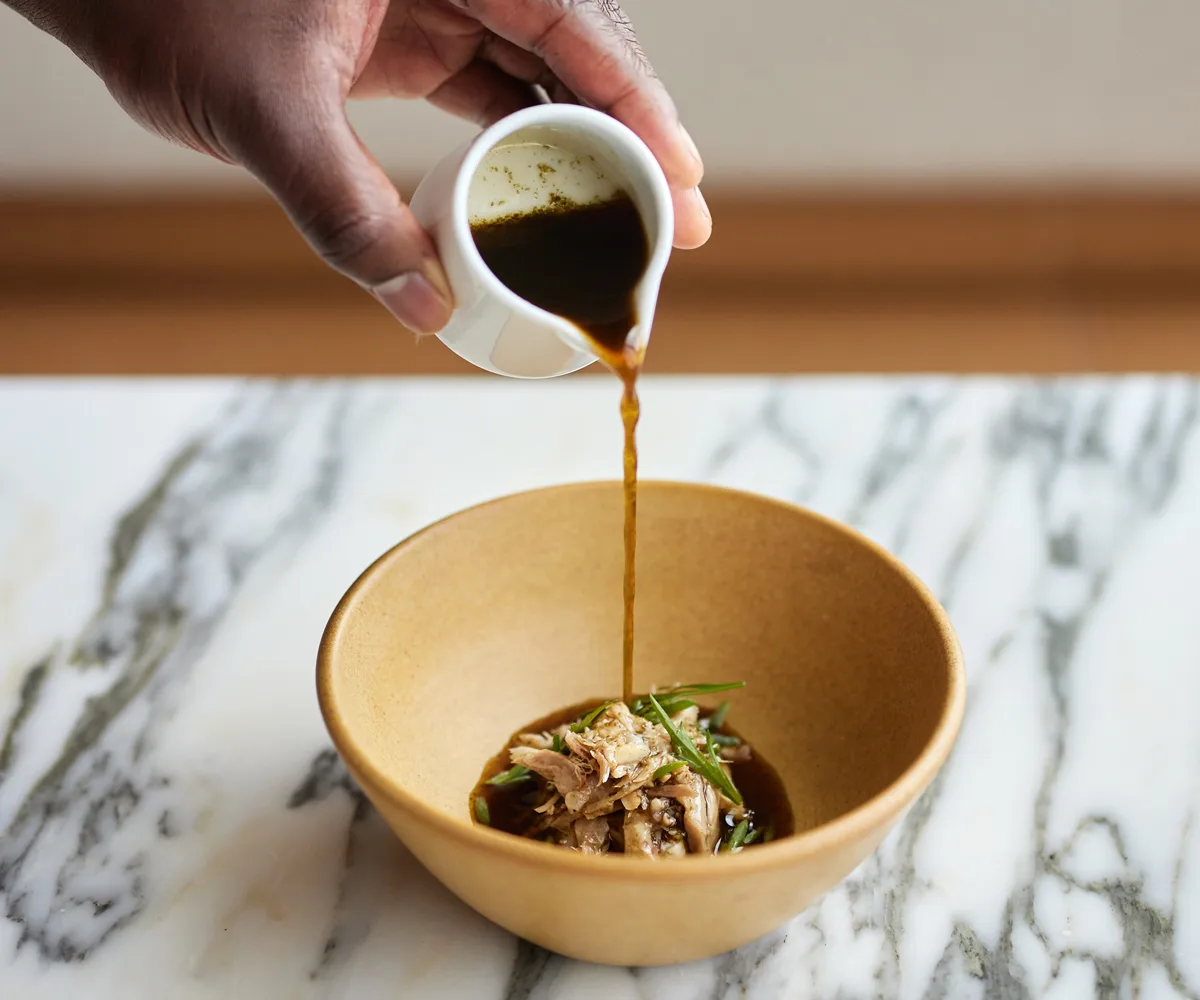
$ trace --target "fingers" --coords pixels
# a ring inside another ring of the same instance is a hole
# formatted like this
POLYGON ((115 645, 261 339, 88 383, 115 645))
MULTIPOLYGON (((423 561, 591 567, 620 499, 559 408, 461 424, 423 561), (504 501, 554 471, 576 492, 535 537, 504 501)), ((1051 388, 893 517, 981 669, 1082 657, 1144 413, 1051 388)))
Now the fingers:
POLYGON ((547 66, 542 58, 489 31, 484 38, 479 49, 479 58, 489 61, 512 77, 540 87, 552 102, 578 104, 580 99, 564 85, 547 66))
POLYGON ((413 53, 410 38, 402 30, 397 37, 380 38, 365 69, 351 87, 350 96, 355 98, 396 97, 405 98, 424 97, 443 110, 485 127, 509 113, 542 101, 536 88, 541 88, 551 101, 576 104, 578 100, 551 72, 541 58, 487 31, 479 26, 480 38, 448 61, 432 58, 428 48, 413 53))
POLYGON ((236 143, 239 159, 269 188, 310 244, 328 263, 371 291, 401 322, 418 333, 432 333, 444 327, 452 309, 452 295, 432 242, 372 156, 362 147, 338 101, 308 100, 254 115, 255 127, 244 128, 236 143))
POLYGON ((505 116, 521 109, 542 102, 540 97, 532 84, 515 78, 489 62, 475 60, 449 78, 427 96, 430 102, 441 109, 485 127, 505 116))
POLYGON ((675 220, 674 237, 673 244, 677 249, 696 249, 708 241, 712 231, 712 222, 710 212, 699 187, 687 189, 671 189, 675 220))
POLYGON ((677 247, 702 245, 711 230, 711 220, 698 189, 704 167, 694 143, 680 124, 673 102, 642 52, 627 17, 615 0, 471 0, 469 8, 496 34, 542 58, 551 74, 584 102, 610 114, 637 132, 657 158, 675 195, 677 247))

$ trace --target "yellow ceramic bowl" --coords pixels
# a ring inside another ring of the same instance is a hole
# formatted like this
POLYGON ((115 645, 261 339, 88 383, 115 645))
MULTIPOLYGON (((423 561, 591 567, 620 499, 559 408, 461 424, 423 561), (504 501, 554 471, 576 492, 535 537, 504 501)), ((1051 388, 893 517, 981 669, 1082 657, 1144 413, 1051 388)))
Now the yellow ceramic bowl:
POLYGON ((797 835, 727 856, 650 861, 619 856, 589 856, 480 827, 469 818, 468 797, 483 766, 519 726, 572 703, 620 694, 622 505, 619 483, 556 487, 510 496, 454 515, 409 538, 376 561, 349 590, 330 619, 318 655, 318 691, 326 725, 355 779, 406 846, 451 891, 490 920, 548 949, 582 960, 633 966, 682 962, 725 952, 776 928, 842 879, 870 853, 942 766, 956 737, 964 706, 964 673, 959 646, 944 612, 918 580, 886 552, 853 531, 803 509, 750 494, 694 485, 643 483, 639 496, 636 685, 744 680, 747 688, 734 693, 731 721, 783 775, 796 817, 797 835))

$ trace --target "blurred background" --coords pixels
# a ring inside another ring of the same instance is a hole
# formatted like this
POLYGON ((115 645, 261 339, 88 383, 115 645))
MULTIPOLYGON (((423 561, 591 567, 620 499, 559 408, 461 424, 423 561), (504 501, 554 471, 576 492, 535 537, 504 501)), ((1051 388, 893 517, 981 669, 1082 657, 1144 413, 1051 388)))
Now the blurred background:
MULTIPOLYGON (((705 157, 715 236, 705 249, 676 255, 669 273, 649 367, 664 371, 943 370, 1023 371, 1191 368, 1200 354, 1200 57, 1200 6, 1192 0, 848 0, 835 4, 804 0, 627 0, 625 7, 705 157)), ((438 343, 417 344, 361 292, 317 263, 277 210, 242 172, 155 139, 124 117, 100 82, 62 46, 0 6, 0 371, 223 371, 344 373, 465 370, 438 343)), ((406 192, 440 156, 474 130, 420 103, 356 103, 350 113, 363 138, 406 192)))

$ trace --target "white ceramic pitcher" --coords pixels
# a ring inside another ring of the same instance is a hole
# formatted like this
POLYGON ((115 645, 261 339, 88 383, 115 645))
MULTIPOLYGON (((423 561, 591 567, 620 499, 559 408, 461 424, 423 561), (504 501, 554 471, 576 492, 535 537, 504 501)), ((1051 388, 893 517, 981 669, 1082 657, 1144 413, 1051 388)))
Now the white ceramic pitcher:
POLYGON ((669 189, 661 168, 645 144, 627 127, 602 112, 571 104, 542 104, 507 116, 443 159, 423 180, 410 200, 413 213, 434 239, 457 303, 448 325, 437 336, 456 353, 478 367, 511 377, 546 378, 573 372, 597 360, 585 336, 575 325, 520 298, 492 275, 475 246, 470 229, 468 198, 472 181, 483 159, 495 147, 524 142, 544 143, 602 165, 606 174, 634 200, 646 230, 650 251, 647 267, 635 293, 638 324, 630 333, 629 344, 643 348, 648 339, 660 284, 672 247, 674 217, 669 189))

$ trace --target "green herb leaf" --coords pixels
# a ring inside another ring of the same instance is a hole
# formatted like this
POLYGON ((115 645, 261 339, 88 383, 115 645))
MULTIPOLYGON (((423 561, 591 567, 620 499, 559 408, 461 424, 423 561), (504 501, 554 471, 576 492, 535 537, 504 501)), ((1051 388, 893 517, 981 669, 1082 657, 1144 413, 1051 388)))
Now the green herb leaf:
POLYGON ((744 844, 747 835, 749 831, 749 820, 744 818, 736 825, 726 841, 722 846, 722 851, 733 852, 740 850, 744 844))
POLYGON ((754 843, 762 836, 763 830, 761 827, 754 827, 746 837, 743 842, 743 846, 748 846, 754 843))
POLYGON ((677 685, 659 693, 671 697, 684 696, 688 697, 716 693, 745 687, 745 681, 729 682, 706 684, 677 685))
POLYGON ((524 781, 530 777, 531 773, 530 769, 521 765, 515 765, 506 771, 496 775, 486 781, 487 785, 498 786, 504 786, 518 783, 524 781))
POLYGON ((656 780, 660 779, 688 765, 683 761, 672 761, 661 766, 654 771, 653 778, 656 780))
POLYGON ((706 740, 705 749, 706 758, 715 766, 720 767, 721 763, 716 742, 711 738, 713 734, 709 734, 709 738, 706 740))
POLYGON ((724 725, 730 706, 730 701, 723 701, 713 713, 707 718, 707 727, 711 730, 718 730, 724 725))
POLYGON ((579 733, 585 730, 608 708, 615 702, 607 701, 598 706, 576 722, 572 724, 570 728, 572 732, 579 733))
POLYGON ((490 826, 490 812, 487 802, 483 797, 477 796, 474 800, 473 807, 476 820, 481 824, 490 826))
POLYGON ((707 735, 709 740, 718 746, 735 747, 741 745, 741 739, 735 736, 710 731, 707 735))
POLYGON ((554 733, 552 741, 552 751, 564 754, 570 754, 569 748, 566 747, 561 733, 554 733))
POLYGON ((725 794, 729 799, 740 805, 743 799, 715 756, 715 746, 708 744, 712 754, 708 756, 702 755, 688 734, 675 725, 664 711, 653 694, 648 694, 647 698, 658 716, 657 720, 667 731, 671 738, 676 754, 696 772, 725 794))
POLYGON ((673 716, 686 709, 696 705, 695 701, 688 699, 674 699, 661 702, 662 707, 669 715, 673 716))
MULTIPOLYGON (((745 681, 720 683, 677 685, 657 693, 658 701, 672 714, 688 705, 680 704, 680 709, 672 710, 668 707, 677 702, 682 702, 697 696, 741 688, 745 686, 745 681)), ((649 700, 649 695, 638 695, 630 706, 635 714, 649 718, 653 710, 649 700)))

